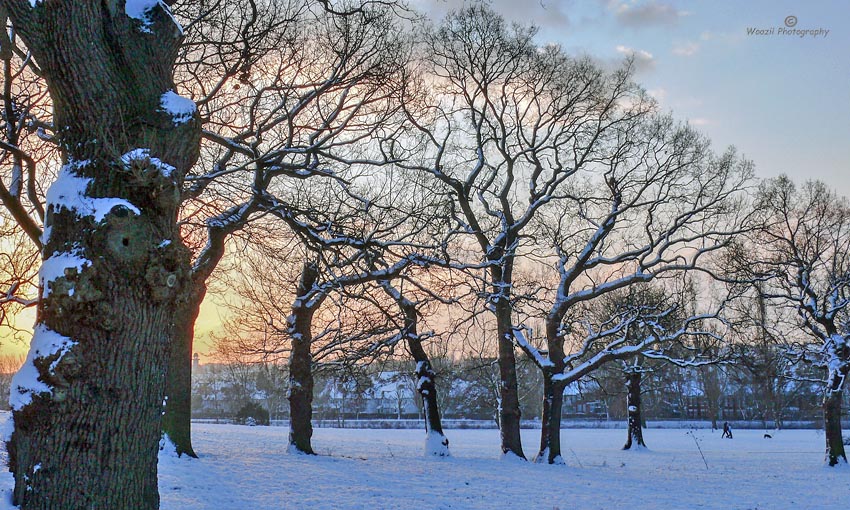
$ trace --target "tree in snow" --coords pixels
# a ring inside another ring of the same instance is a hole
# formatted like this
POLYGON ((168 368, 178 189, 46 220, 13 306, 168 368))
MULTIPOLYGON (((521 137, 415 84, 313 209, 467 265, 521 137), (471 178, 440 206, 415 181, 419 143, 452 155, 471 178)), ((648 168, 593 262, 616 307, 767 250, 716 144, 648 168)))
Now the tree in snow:
POLYGON ((436 381, 437 374, 432 366, 431 360, 423 346, 423 341, 428 335, 419 332, 420 303, 415 302, 405 295, 400 287, 396 287, 388 279, 380 282, 381 286, 386 293, 395 303, 401 313, 402 319, 399 336, 404 339, 406 347, 416 364, 415 373, 416 389, 421 397, 425 421, 426 437, 425 454, 442 457, 449 456, 449 442, 444 433, 440 416, 439 399, 436 381))
MULTIPOLYGON (((544 373, 543 429, 538 460, 552 463, 560 461, 560 412, 564 387, 608 362, 658 350, 659 346, 698 331, 711 336, 705 325, 715 319, 725 299, 718 299, 718 306, 688 315, 670 329, 661 327, 659 322, 643 319, 639 313, 622 313, 596 325, 586 324, 581 308, 613 291, 649 282, 661 276, 680 278, 689 273, 701 273, 711 279, 712 273, 708 258, 727 249, 735 235, 746 229, 747 214, 739 214, 738 202, 750 177, 749 165, 730 151, 717 157, 710 150, 707 142, 689 127, 678 125, 669 118, 652 115, 645 111, 622 120, 613 129, 605 147, 596 153, 600 163, 584 170, 541 217, 539 239, 548 239, 555 251, 556 278, 547 281, 545 325, 546 338, 545 355, 528 342, 521 344, 544 373), (624 334, 641 323, 651 334, 635 336, 624 334), (578 338, 572 352, 565 350, 567 338, 578 338)), ((673 310, 654 310, 662 318, 673 310)))
POLYGON ((751 249, 741 252, 737 266, 741 271, 766 280, 761 287, 764 298, 780 307, 787 308, 797 315, 799 325, 804 332, 820 344, 815 357, 827 371, 823 400, 823 408, 826 437, 826 462, 831 466, 847 462, 840 423, 842 395, 850 368, 850 243, 850 209, 845 198, 838 196, 823 183, 809 181, 798 187, 785 176, 764 182, 755 207, 764 213, 763 225, 754 235, 751 249))
POLYGON ((178 311, 189 290, 189 257, 181 241, 176 220, 184 178, 199 156, 200 125, 194 103, 175 94, 172 72, 183 34, 164 1, 65 2, 8 0, 1 3, 15 30, 27 46, 49 88, 53 109, 53 126, 64 164, 47 193, 38 318, 27 360, 12 382, 13 431, 7 443, 11 471, 15 476, 14 501, 24 509, 53 507, 60 500, 65 507, 158 508, 156 467, 166 367, 178 311))
MULTIPOLYGON (((627 327, 623 334, 630 337, 626 342, 634 344, 661 331, 676 331, 686 314, 685 308, 692 297, 688 295, 688 287, 678 290, 661 287, 657 285, 641 286, 634 285, 602 296, 594 304, 596 309, 590 311, 598 324, 611 323, 613 318, 628 316, 639 318, 627 327)), ((653 370, 646 361, 653 359, 652 355, 662 346, 669 353, 675 351, 676 344, 663 346, 659 344, 654 351, 647 351, 649 358, 644 358, 644 352, 639 351, 632 357, 619 360, 626 386, 627 438, 624 450, 634 447, 646 447, 643 435, 644 416, 641 401, 643 375, 653 370)), ((670 340, 686 343, 687 339, 683 336, 670 340)), ((699 354, 703 353, 704 349, 699 349, 699 354)))
POLYGON ((564 181, 596 162, 602 142, 620 121, 646 108, 644 99, 625 71, 606 74, 587 59, 571 59, 555 46, 538 47, 534 41, 535 29, 509 25, 486 5, 477 4, 449 14, 428 36, 416 71, 424 74, 419 87, 409 86, 404 101, 412 129, 396 148, 403 167, 417 170, 432 180, 426 184, 449 203, 446 213, 450 218, 456 243, 454 266, 465 266, 469 274, 482 279, 486 309, 496 321, 500 378, 499 417, 502 453, 524 458, 520 437, 520 418, 515 351, 518 327, 514 322, 514 273, 518 258, 529 245, 528 232, 533 221, 546 204, 559 195, 564 181))
MULTIPOLYGON (((270 207, 267 193, 281 181, 327 175, 325 160, 338 161, 356 157, 349 148, 372 138, 386 126, 381 120, 391 112, 387 99, 392 96, 394 62, 406 54, 399 50, 398 29, 391 20, 397 10, 394 2, 364 2, 340 7, 316 0, 257 2, 250 0, 220 1, 177 2, 173 16, 183 22, 182 44, 173 44, 176 55, 173 89, 196 100, 194 106, 175 95, 164 96, 178 119, 188 119, 196 107, 204 124, 200 159, 181 183, 180 198, 181 236, 193 253, 189 291, 181 306, 168 374, 168 402, 163 427, 181 454, 194 455, 190 434, 190 392, 192 341, 195 321, 212 275, 225 254, 225 243, 267 209, 284 207, 278 200, 270 207)), ((15 29, 0 38, 0 54, 4 61, 4 116, 15 121, 5 124, 6 141, 0 147, 12 188, 0 187, 0 200, 23 232, 32 240, 30 254, 41 248, 39 223, 44 219, 43 196, 37 182, 51 171, 39 162, 56 141, 49 104, 41 99, 46 93, 40 61, 32 58, 21 36, 23 31, 15 29)), ((8 291, 3 310, 29 300, 26 286, 18 285, 8 291)), ((146 20, 157 2, 130 2, 130 11, 146 20)))
POLYGON ((184 45, 177 76, 182 87, 192 93, 205 120, 201 163, 190 172, 183 194, 183 233, 193 247, 192 291, 182 313, 170 367, 165 429, 181 453, 193 454, 190 433, 191 360, 195 321, 208 288, 209 279, 225 256, 226 241, 235 236, 251 237, 248 225, 267 214, 290 217, 298 207, 285 199, 298 182, 318 178, 346 182, 345 166, 353 163, 383 165, 381 153, 366 161, 362 147, 371 147, 375 140, 387 135, 387 120, 398 106, 394 100, 395 75, 406 55, 399 29, 394 23, 395 7, 393 2, 351 4, 347 9, 335 9, 323 2, 281 0, 261 4, 248 0, 222 3, 214 1, 184 3, 178 13, 192 20, 188 32, 191 43, 184 45))
POLYGON ((407 199, 411 196, 402 189, 406 181, 381 186, 381 178, 369 177, 361 187, 355 180, 347 186, 311 186, 311 190, 301 190, 282 214, 276 214, 277 221, 282 218, 291 234, 280 239, 301 253, 302 269, 293 271, 290 254, 282 247, 265 240, 254 245, 259 259, 257 269, 249 273, 250 282, 242 287, 247 297, 240 305, 257 310, 250 312, 263 318, 256 323, 262 331, 263 342, 242 347, 260 356, 288 356, 290 377, 291 451, 311 454, 313 381, 314 368, 320 363, 349 364, 371 359, 392 350, 397 344, 410 338, 397 332, 399 328, 389 322, 374 296, 385 293, 374 285, 379 281, 387 285, 409 267, 440 261, 439 254, 426 254, 426 246, 417 242, 417 238, 430 238, 429 231, 440 226, 432 206, 407 199), (280 295, 292 295, 290 309, 280 306, 280 295), (368 197, 348 195, 355 190, 369 192, 368 197), (272 330, 272 337, 266 334, 267 327, 272 330))

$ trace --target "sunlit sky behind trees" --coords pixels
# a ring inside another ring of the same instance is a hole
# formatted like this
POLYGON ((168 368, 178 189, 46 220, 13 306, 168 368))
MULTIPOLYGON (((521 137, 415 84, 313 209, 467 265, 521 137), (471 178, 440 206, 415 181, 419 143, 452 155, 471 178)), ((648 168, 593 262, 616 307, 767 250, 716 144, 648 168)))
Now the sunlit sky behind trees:
MULTIPOLYGON (((677 2, 601 0, 494 0, 491 5, 511 21, 539 26, 538 42, 559 44, 572 54, 586 54, 613 68, 629 55, 634 55, 637 80, 673 115, 694 125, 711 138, 717 150, 732 145, 754 163, 757 177, 770 177, 785 173, 797 181, 819 178, 841 194, 850 197, 850 60, 850 3, 842 0, 796 1, 759 0, 742 2, 731 0, 677 2), (819 35, 781 34, 788 16, 796 17, 796 31, 819 31, 819 35), (748 35, 748 29, 775 29, 772 35, 748 35)), ((196 348, 202 355, 211 350, 207 335, 220 327, 223 310, 215 305, 213 297, 207 299, 198 322, 196 348)), ((412 5, 435 19, 463 4, 462 0, 412 0, 412 5)), ((4 341, 0 347, 1 354, 25 353, 26 344, 4 341)), ((19 326, 30 326, 33 313, 19 319, 19 326)))

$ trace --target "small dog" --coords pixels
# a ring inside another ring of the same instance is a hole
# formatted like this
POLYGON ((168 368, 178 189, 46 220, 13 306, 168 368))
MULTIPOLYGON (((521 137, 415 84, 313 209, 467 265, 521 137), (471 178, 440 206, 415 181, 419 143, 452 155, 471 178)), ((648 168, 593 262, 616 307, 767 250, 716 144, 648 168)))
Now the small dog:
POLYGON ((767 439, 769 439, 773 437, 770 434, 766 433, 765 433, 763 437, 767 439))

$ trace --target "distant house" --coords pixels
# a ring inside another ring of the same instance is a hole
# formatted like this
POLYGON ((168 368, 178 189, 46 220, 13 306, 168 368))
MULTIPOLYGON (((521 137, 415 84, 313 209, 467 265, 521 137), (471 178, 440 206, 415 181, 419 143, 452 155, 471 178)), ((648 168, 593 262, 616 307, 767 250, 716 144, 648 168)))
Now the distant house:
POLYGON ((605 417, 607 410, 605 402, 595 398, 594 393, 598 392, 599 388, 598 384, 593 381, 585 381, 579 380, 568 385, 564 388, 563 397, 562 416, 570 418, 605 417))
POLYGON ((409 375, 396 371, 384 371, 376 374, 369 375, 365 381, 350 379, 334 378, 327 380, 319 390, 315 403, 315 412, 326 419, 334 419, 339 417, 352 418, 415 418, 419 416, 420 410, 417 400, 418 396, 412 380, 409 375))

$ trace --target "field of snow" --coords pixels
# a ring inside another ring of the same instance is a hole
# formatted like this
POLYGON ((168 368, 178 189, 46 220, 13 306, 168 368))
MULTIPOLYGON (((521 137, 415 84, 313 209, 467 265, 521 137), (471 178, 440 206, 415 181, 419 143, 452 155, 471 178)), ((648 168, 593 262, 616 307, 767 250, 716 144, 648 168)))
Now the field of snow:
MULTIPOLYGON (((286 454, 287 429, 283 427, 252 427, 232 425, 196 424, 195 445, 202 458, 197 460, 179 459, 163 455, 160 461, 160 488, 163 510, 380 509, 543 509, 547 510, 636 508, 657 509, 761 509, 765 510, 842 508, 850 505, 850 468, 830 469, 823 466, 823 434, 813 430, 788 430, 774 433, 772 440, 763 438, 763 431, 737 430, 733 440, 721 439, 719 431, 699 430, 648 429, 646 433, 649 451, 621 452, 626 430, 584 429, 564 430, 563 437, 566 466, 554 466, 499 460, 497 430, 448 430, 453 457, 448 459, 423 458, 423 431, 410 430, 317 429, 314 435, 318 458, 286 454), (694 438, 698 441, 706 460, 701 457, 694 438)), ((534 454, 538 431, 526 430, 523 437, 526 454, 534 454)), ((9 494, 11 475, 0 476, 0 489, 9 494)))

